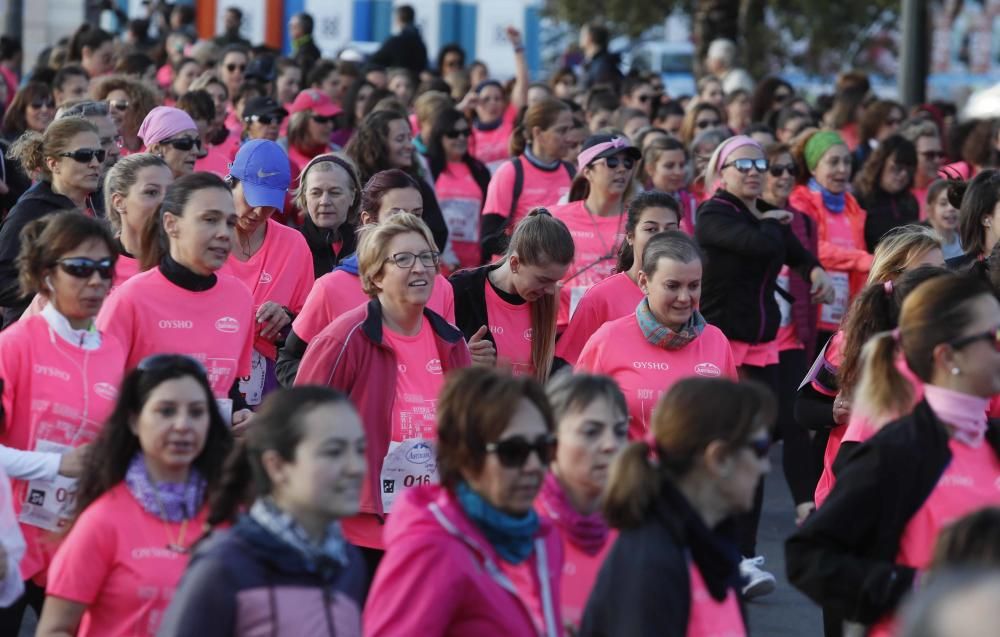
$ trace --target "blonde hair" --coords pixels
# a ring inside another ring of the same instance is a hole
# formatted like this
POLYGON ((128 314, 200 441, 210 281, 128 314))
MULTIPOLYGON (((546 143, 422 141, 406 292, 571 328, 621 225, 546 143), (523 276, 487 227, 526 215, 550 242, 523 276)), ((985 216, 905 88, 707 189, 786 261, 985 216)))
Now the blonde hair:
POLYGON ((373 280, 382 270, 389 255, 389 245, 394 237, 409 233, 415 233, 423 237, 427 243, 429 250, 436 250, 432 233, 424 222, 417 216, 406 212, 400 212, 376 224, 369 224, 361 230, 358 249, 358 270, 361 281, 362 289, 369 297, 376 298, 380 291, 373 280))
POLYGON ((114 194, 127 195, 138 179, 140 173, 144 168, 160 166, 169 169, 168 165, 158 156, 148 153, 136 153, 121 158, 107 173, 104 184, 105 210, 112 229, 117 233, 121 233, 121 213, 113 206, 112 199, 114 194))
POLYGON ((418 127, 425 125, 432 125, 438 114, 444 110, 451 107, 455 103, 447 93, 432 90, 422 93, 414 102, 413 110, 417 117, 418 127))
POLYGON ((48 158, 56 158, 60 153, 70 151, 72 139, 81 133, 90 133, 100 136, 97 127, 88 120, 76 116, 53 121, 46 129, 44 135, 31 131, 26 132, 19 137, 8 151, 7 157, 19 161, 28 175, 38 174, 40 180, 52 182, 52 174, 45 161, 48 158))
POLYGON ((874 257, 867 281, 867 285, 894 280, 908 268, 914 261, 933 249, 941 249, 941 241, 937 234, 929 227, 912 224, 893 229, 882 238, 875 249, 874 257))

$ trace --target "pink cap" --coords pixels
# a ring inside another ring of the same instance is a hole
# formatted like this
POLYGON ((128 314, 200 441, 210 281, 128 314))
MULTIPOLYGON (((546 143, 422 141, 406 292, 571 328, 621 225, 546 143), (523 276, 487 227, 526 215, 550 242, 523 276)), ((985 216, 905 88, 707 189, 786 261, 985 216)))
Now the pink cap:
POLYGON ((341 113, 342 109, 331 100, 329 96, 322 92, 314 89, 307 89, 300 92, 288 108, 289 112, 293 114, 307 110, 311 111, 313 114, 323 116, 333 116, 341 113))
POLYGON ((175 136, 180 133, 191 130, 197 131, 197 126, 189 114, 182 110, 173 107, 159 106, 152 109, 144 119, 137 133, 139 137, 147 147, 153 144, 175 136))

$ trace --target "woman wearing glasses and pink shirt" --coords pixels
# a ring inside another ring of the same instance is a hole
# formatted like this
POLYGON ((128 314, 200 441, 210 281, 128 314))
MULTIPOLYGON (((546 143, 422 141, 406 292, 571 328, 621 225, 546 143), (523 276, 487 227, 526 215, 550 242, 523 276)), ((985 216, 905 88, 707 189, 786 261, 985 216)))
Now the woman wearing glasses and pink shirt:
POLYGON ((139 128, 138 134, 146 147, 146 151, 163 159, 171 169, 175 179, 193 173, 197 159, 207 156, 196 123, 187 113, 177 108, 161 106, 150 111, 139 128))
POLYGON ((396 511, 386 525, 387 552, 371 588, 363 619, 365 636, 374 637, 397 635, 502 637, 536 635, 560 637, 564 631, 560 600, 563 565, 562 538, 552 522, 535 511, 535 501, 543 487, 549 464, 555 456, 555 421, 543 388, 529 377, 515 377, 490 369, 478 367, 452 374, 437 401, 440 425, 436 462, 442 485, 426 484, 410 489, 398 499, 396 511))
POLYGON ((363 232, 358 251, 358 266, 362 287, 371 300, 339 316, 309 342, 295 380, 296 385, 315 384, 332 387, 346 393, 360 413, 366 430, 368 475, 362 488, 360 514, 342 522, 346 539, 361 548, 372 575, 386 547, 382 533, 386 517, 400 494, 415 485, 437 483, 434 449, 437 432, 435 402, 449 370, 470 366, 471 357, 462 332, 427 307, 436 283, 440 257, 428 227, 417 216, 400 212, 363 232))
POLYGON ((28 548, 21 564, 21 576, 26 582, 26 592, 21 602, 0 611, 0 634, 16 635, 25 608, 30 604, 39 612, 48 568, 73 508, 73 498, 63 499, 59 494, 76 491, 75 479, 81 475, 85 446, 97 437, 103 423, 113 409, 125 365, 125 352, 119 341, 95 329, 94 320, 110 289, 117 255, 116 245, 104 222, 66 210, 33 222, 25 228, 23 245, 19 255, 20 281, 24 294, 43 296, 48 302, 39 314, 22 319, 0 334, 0 466, 14 481, 14 504, 28 548))

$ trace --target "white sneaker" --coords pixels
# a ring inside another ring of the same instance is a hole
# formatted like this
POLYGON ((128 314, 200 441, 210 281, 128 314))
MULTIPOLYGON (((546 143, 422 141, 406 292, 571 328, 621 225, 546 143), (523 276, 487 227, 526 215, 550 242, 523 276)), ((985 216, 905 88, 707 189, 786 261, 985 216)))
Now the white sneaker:
POLYGON ((769 594, 775 590, 776 582, 774 575, 762 569, 765 559, 762 555, 750 558, 743 558, 740 564, 739 570, 744 583, 742 590, 744 598, 751 599, 769 594))

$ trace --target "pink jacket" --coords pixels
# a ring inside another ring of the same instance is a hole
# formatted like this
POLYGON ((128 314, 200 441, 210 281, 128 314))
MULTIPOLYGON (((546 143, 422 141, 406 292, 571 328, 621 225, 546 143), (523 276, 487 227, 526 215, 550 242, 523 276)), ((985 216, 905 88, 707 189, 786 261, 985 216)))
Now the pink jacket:
POLYGON ((441 485, 411 488, 395 503, 393 515, 389 516, 384 536, 387 549, 372 584, 363 618, 365 637, 449 636, 460 637, 560 637, 563 630, 559 599, 563 555, 560 536, 548 520, 542 519, 535 541, 535 552, 527 561, 515 566, 501 560, 484 536, 466 516, 452 493, 441 485))

